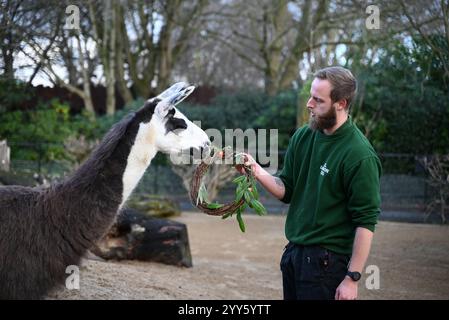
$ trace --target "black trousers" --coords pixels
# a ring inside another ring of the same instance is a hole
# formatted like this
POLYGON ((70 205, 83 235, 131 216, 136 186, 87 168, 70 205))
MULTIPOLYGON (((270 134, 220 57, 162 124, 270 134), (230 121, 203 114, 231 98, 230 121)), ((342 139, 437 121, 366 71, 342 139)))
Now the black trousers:
POLYGON ((336 289, 343 280, 346 274, 350 256, 336 253, 319 246, 303 246, 290 243, 285 247, 280 264, 283 280, 283 288, 284 300, 334 300, 336 289))

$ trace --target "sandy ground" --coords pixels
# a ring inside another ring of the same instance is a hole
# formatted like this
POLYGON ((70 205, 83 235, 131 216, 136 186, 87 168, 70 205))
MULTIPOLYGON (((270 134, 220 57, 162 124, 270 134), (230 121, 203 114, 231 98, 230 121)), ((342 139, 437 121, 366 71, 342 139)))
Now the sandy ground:
MULTIPOLYGON (((245 215, 247 230, 245 234, 241 233, 235 220, 226 220, 198 213, 187 212, 174 220, 187 223, 194 267, 190 268, 183 268, 156 263, 131 261, 121 262, 104 262, 87 259, 80 270, 80 290, 61 290, 51 295, 51 299, 227 299, 282 299, 282 285, 279 264, 281 253, 286 242, 283 231, 285 216, 265 216, 245 215)), ((368 290, 365 284, 369 274, 365 273, 359 286, 359 299, 449 299, 449 226, 387 222, 380 222, 377 228, 371 253, 367 265, 376 265, 380 272, 380 288, 368 290)))

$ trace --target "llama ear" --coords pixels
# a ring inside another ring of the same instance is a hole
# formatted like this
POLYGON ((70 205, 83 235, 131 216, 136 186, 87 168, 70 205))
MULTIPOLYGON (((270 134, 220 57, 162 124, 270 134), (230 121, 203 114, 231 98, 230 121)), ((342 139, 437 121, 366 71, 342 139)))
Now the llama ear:
POLYGON ((158 95, 157 98, 161 100, 168 98, 180 92, 185 89, 189 86, 187 83, 183 82, 177 82, 167 89, 158 95))
POLYGON ((165 117, 168 111, 186 98, 192 93, 195 88, 194 86, 189 86, 177 92, 175 92, 170 96, 168 96, 157 103, 156 108, 156 113, 163 117, 165 117))
POLYGON ((165 99, 158 102, 155 108, 155 113, 161 118, 162 118, 166 117, 169 111, 169 110, 173 108, 173 105, 169 103, 169 99, 165 99))
POLYGON ((183 82, 178 82, 157 96, 157 97, 150 99, 150 101, 154 101, 156 99, 163 100, 167 99, 174 107, 185 99, 194 91, 195 87, 196 86, 190 86, 187 84, 183 82))
POLYGON ((168 98, 171 104, 172 104, 175 106, 181 102, 185 99, 194 91, 195 87, 193 86, 187 86, 189 87, 185 87, 185 88, 169 97, 168 98))

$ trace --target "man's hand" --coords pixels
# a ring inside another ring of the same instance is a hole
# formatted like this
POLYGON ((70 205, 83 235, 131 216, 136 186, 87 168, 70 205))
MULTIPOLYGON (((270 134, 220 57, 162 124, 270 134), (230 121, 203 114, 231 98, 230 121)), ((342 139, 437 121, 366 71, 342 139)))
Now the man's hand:
MULTIPOLYGON (((261 170, 259 169, 261 168, 260 166, 251 155, 244 153, 243 155, 242 153, 243 161, 244 165, 251 168, 251 169, 256 179, 261 170)), ((235 166, 235 167, 238 172, 242 174, 245 174, 245 172, 244 168, 242 164, 238 165, 235 166)))
MULTIPOLYGON (((257 163, 251 155, 245 153, 242 154, 243 160, 244 165, 251 168, 254 176, 259 183, 268 191, 278 199, 282 199, 285 194, 285 187, 281 179, 277 177, 273 176, 257 163)), ((236 165, 236 170, 242 174, 245 174, 245 170, 243 165, 236 165)))
MULTIPOLYGON (((348 269, 351 270, 363 270, 365 264, 370 250, 373 234, 373 232, 363 227, 357 227, 355 237, 354 239, 353 252, 348 269)), ((336 290, 335 300, 353 300, 357 298, 357 294, 358 282, 354 281, 347 275, 336 290)))
POLYGON ((358 282, 354 281, 347 276, 345 278, 336 289, 335 300, 354 300, 357 298, 358 290, 358 282))

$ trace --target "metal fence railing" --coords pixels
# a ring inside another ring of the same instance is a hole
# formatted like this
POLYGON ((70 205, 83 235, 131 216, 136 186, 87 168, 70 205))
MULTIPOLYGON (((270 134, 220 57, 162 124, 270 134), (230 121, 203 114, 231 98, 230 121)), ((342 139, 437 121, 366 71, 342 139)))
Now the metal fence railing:
MULTIPOLYGON (((383 166, 383 174, 381 180, 381 187, 382 205, 385 210, 407 210, 424 211, 430 196, 425 169, 421 161, 421 157, 413 154, 385 153, 379 155, 383 166)), ((143 177, 135 192, 143 194, 157 194, 181 201, 188 201, 188 194, 182 183, 182 179, 172 170, 170 165, 158 165, 152 164, 143 177)), ((62 179, 73 170, 73 164, 67 161, 43 161, 43 159, 29 160, 12 159, 10 165, 11 171, 18 175, 28 176, 35 180, 36 184, 41 183, 44 178, 48 181, 62 179)), ((219 192, 225 198, 233 197, 234 188, 231 182, 228 187, 219 192)), ((36 146, 21 144, 20 148, 36 148, 36 146)), ((284 157, 285 151, 278 151, 279 157, 284 157)), ((267 195, 267 201, 271 201, 267 195)), ((20 147, 13 144, 13 147, 20 147)))

